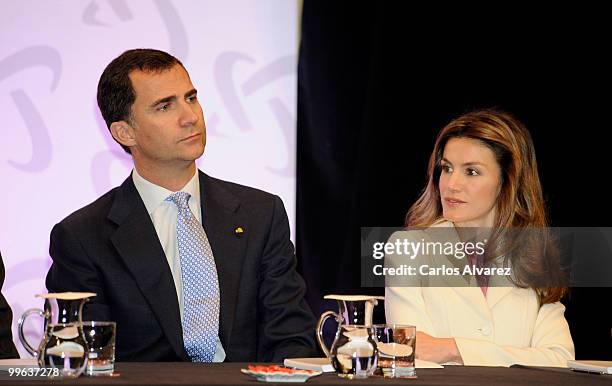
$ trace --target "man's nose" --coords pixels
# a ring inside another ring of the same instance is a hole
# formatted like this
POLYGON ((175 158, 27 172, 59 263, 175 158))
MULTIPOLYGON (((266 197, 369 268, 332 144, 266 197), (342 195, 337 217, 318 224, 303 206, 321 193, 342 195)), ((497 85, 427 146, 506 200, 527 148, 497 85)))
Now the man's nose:
POLYGON ((187 104, 183 104, 182 106, 180 118, 180 126, 188 126, 196 124, 198 122, 199 118, 195 107, 191 105, 187 104))

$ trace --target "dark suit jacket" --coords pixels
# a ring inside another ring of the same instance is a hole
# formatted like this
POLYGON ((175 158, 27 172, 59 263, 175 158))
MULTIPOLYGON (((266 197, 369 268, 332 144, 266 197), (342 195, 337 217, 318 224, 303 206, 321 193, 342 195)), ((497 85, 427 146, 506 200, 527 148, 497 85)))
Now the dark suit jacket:
MULTIPOLYGON (((53 262, 46 281, 49 291, 90 291, 98 294, 85 308, 83 317, 89 320, 111 320, 117 322, 116 356, 119 361, 174 361, 189 360, 183 346, 182 331, 178 300, 170 269, 150 217, 130 175, 123 184, 107 193, 91 204, 73 213, 54 227, 51 233, 50 252, 53 262)), ((317 355, 314 343, 314 318, 304 299, 305 284, 295 270, 296 262, 293 246, 290 240, 287 216, 280 198, 258 190, 219 180, 199 172, 203 224, 212 248, 217 268, 220 286, 220 319, 219 336, 226 353, 226 361, 280 361, 284 358, 317 355), (236 227, 242 227, 245 233, 235 234, 236 227)))
MULTIPOLYGON (((13 342, 11 326, 12 322, 12 312, 10 307, 3 296, 0 292, 0 359, 19 358, 19 355, 13 342)), ((1 253, 0 256, 0 291, 4 283, 5 273, 5 269, 3 263, 1 253)))

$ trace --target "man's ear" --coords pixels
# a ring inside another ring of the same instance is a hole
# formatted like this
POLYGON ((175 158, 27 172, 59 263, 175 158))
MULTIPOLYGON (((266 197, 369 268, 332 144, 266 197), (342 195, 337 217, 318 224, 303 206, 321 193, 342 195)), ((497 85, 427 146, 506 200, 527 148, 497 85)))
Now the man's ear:
POLYGON ((110 127, 110 131, 114 139, 119 143, 124 146, 131 147, 136 145, 136 141, 133 128, 128 122, 124 121, 117 121, 112 123, 110 127))

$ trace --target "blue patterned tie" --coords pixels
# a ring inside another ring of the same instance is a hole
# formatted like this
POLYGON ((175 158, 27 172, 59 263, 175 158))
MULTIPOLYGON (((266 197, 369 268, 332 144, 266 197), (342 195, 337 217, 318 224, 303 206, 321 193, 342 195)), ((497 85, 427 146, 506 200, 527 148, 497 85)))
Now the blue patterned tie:
POLYGON ((220 300, 220 295, 218 279, 215 263, 209 242, 202 225, 198 222, 189 208, 188 204, 191 194, 184 192, 175 192, 166 198, 166 201, 174 202, 178 208, 177 225, 177 240, 181 266, 183 299, 184 299, 184 310, 182 324, 184 345, 187 352, 193 362, 212 362, 216 349, 216 343, 218 335, 220 300))

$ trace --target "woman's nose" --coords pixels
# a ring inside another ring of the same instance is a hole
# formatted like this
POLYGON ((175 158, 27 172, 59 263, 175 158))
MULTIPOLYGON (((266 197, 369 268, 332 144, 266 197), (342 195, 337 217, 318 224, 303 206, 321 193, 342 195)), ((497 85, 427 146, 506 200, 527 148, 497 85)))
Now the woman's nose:
POLYGON ((455 172, 452 172, 450 176, 448 178, 447 188, 452 191, 460 191, 463 184, 462 177, 459 173, 455 172))

